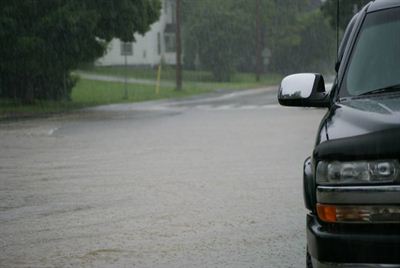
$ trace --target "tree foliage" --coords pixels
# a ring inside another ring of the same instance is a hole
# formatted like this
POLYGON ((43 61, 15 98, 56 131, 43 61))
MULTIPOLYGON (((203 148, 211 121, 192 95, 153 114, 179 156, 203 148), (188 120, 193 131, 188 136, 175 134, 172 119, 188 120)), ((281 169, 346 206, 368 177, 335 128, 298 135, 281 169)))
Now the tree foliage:
POLYGON ((369 0, 327 0, 322 7, 323 14, 329 18, 330 25, 335 29, 337 25, 337 13, 338 9, 337 8, 339 3, 339 29, 344 30, 356 11, 357 11, 365 5, 371 1, 369 0))
POLYGON ((225 81, 230 79, 236 70, 251 72, 255 70, 256 54, 256 8, 260 8, 262 37, 261 44, 263 50, 265 70, 282 73, 287 73, 297 71, 317 71, 321 68, 326 69, 326 62, 333 64, 334 46, 334 39, 335 35, 319 8, 322 3, 318 0, 260 0, 260 7, 256 6, 256 0, 204 0, 200 1, 192 0, 184 0, 183 10, 184 34, 184 62, 187 68, 194 68, 199 61, 201 68, 212 71, 215 79, 225 81))
POLYGON ((202 66, 213 73, 215 79, 219 81, 229 81, 236 69, 240 61, 239 54, 248 52, 254 43, 248 36, 254 23, 249 23, 249 13, 244 12, 240 7, 244 0, 219 0, 221 1, 207 0, 198 1, 190 0, 184 0, 183 5, 184 37, 185 51, 185 66, 194 67, 196 56, 198 56, 202 66))
POLYGON ((279 73, 286 74, 297 72, 323 72, 332 69, 334 62, 335 54, 335 32, 330 27, 320 10, 317 6, 310 6, 296 2, 300 5, 290 5, 288 0, 276 1, 274 14, 269 32, 269 37, 268 44, 271 49, 270 69, 279 73), (279 14, 292 14, 292 16, 282 16, 279 14))
POLYGON ((149 30, 149 26, 158 19, 161 6, 159 0, 35 0, 31 1, 21 0, 0 1, 0 69, 0 97, 11 98, 31 102, 35 99, 44 99, 57 100, 68 99, 74 82, 70 75, 70 71, 74 69, 82 62, 90 62, 104 54, 108 43, 113 37, 119 38, 125 41, 133 41, 135 32, 143 34, 149 30))

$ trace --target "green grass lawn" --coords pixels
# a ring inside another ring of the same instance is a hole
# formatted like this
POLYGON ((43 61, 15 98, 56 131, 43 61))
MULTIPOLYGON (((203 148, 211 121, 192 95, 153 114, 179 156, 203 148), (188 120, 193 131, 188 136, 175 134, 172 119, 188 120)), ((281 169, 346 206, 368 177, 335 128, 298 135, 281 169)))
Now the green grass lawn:
MULTIPOLYGON (((130 67, 126 68, 122 66, 113 66, 111 67, 107 66, 105 67, 92 67, 83 69, 82 71, 89 73, 101 75, 109 75, 114 76, 125 77, 125 75, 130 78, 144 79, 153 80, 157 80, 157 68, 140 68, 130 67)), ((209 82, 214 80, 211 72, 203 71, 183 70, 182 75, 184 81, 191 82, 209 82)), ((255 82, 255 75, 251 73, 236 73, 229 84, 242 83, 251 83, 255 82)), ((175 69, 169 66, 163 66, 161 73, 161 81, 175 81, 175 69)), ((265 74, 261 76, 260 84, 271 82, 272 79, 278 80, 281 78, 279 75, 271 74, 265 74)))
POLYGON ((109 82, 81 79, 73 90, 72 95, 72 102, 87 105, 95 105, 126 102, 138 102, 142 101, 169 98, 182 97, 205 92, 209 92, 209 90, 197 87, 188 87, 184 90, 180 92, 175 91, 175 89, 171 87, 160 87, 159 94, 156 94, 155 86, 149 85, 131 84, 127 84, 128 99, 124 99, 125 91, 125 84, 117 82, 109 82))
MULTIPOLYGON (((124 99, 125 86, 124 83, 114 82, 109 82, 81 79, 72 92, 72 101, 77 104, 81 104, 86 106, 91 105, 95 105, 126 102, 136 102, 159 99, 172 98, 178 98, 205 93, 207 93, 222 89, 229 90, 235 90, 260 87, 267 84, 264 82, 245 82, 227 83, 205 82, 183 82, 183 90, 179 92, 173 87, 160 87, 159 94, 156 94, 155 86, 150 85, 128 84, 127 83, 128 99, 124 99)), ((272 77, 267 85, 272 85, 277 83, 279 79, 272 77)))
MULTIPOLYGON (((37 101, 33 104, 29 105, 22 104, 9 100, 0 100, 0 118, 27 116, 36 116, 69 111, 85 107, 116 103, 137 102, 151 100, 170 98, 180 98, 198 94, 207 93, 222 89, 227 90, 232 90, 245 89, 277 84, 280 78, 278 75, 263 76, 260 82, 255 82, 254 76, 249 74, 237 74, 232 82, 227 82, 223 83, 217 82, 209 82, 199 81, 203 78, 194 79, 194 81, 183 81, 183 91, 177 92, 173 87, 161 86, 158 95, 155 91, 155 86, 151 85, 127 84, 128 95, 128 99, 124 99, 124 93, 125 87, 124 83, 97 81, 84 79, 80 79, 74 88, 71 95, 71 101, 60 102, 44 101, 37 101)), ((142 78, 151 77, 151 75, 157 75, 155 71, 150 69, 144 70, 137 69, 131 77, 142 78), (140 77, 137 73, 141 72, 140 77)), ((104 74, 118 76, 122 68, 98 68, 95 73, 99 74, 104 73, 104 74)), ((206 72, 189 72, 192 76, 203 77, 209 76, 206 72)), ((165 76, 172 76, 172 70, 168 72, 164 72, 165 76)))
POLYGON ((21 117, 26 117, 46 115, 51 114, 64 112, 85 107, 84 104, 67 101, 60 102, 50 101, 36 101, 31 104, 23 104, 9 100, 0 99, 0 119, 6 118, 21 117))

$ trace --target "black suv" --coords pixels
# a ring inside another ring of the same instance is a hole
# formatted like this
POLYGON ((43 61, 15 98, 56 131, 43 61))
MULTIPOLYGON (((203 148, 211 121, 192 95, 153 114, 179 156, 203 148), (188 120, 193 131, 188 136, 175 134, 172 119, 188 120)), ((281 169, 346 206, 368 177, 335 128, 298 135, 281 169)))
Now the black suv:
POLYGON ((331 91, 326 93, 324 80, 321 74, 294 74, 283 79, 278 94, 279 103, 286 106, 327 107, 328 111, 323 118, 319 127, 312 156, 304 162, 304 194, 305 204, 309 212, 307 216, 307 267, 400 267, 400 99, 400 0, 376 0, 367 5, 353 17, 346 30, 340 47, 336 70, 337 74, 331 91))

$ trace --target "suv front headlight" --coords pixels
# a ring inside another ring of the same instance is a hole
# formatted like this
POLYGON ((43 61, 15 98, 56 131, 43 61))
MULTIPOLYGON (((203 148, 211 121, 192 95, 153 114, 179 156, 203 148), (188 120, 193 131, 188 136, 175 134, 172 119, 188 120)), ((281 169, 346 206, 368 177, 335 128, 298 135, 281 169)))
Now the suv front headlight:
POLYGON ((347 185, 368 183, 372 184, 387 183, 392 183, 399 180, 400 168, 399 160, 376 160, 374 161, 351 161, 347 162, 331 161, 322 161, 318 163, 316 174, 316 182, 321 185, 338 184, 342 184, 347 185))

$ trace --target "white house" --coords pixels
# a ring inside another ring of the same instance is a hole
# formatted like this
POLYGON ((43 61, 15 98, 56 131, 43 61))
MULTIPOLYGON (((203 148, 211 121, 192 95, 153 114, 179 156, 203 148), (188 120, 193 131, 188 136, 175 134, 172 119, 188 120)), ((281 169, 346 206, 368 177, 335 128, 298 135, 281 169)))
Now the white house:
POLYGON ((98 66, 103 66, 124 65, 126 60, 128 65, 145 66, 156 66, 161 62, 172 65, 176 63, 175 29, 176 25, 175 0, 162 0, 162 7, 160 20, 151 25, 151 29, 143 36, 139 34, 135 34, 136 41, 133 43, 124 43, 118 39, 114 39, 110 42, 108 50, 106 54, 94 63, 98 66))

